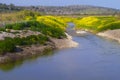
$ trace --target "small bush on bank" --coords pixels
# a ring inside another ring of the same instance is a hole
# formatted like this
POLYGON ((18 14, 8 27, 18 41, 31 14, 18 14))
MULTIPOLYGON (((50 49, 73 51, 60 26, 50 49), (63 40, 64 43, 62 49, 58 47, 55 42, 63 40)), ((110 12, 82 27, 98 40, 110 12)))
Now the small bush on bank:
POLYGON ((10 40, 3 40, 5 41, 0 41, 0 54, 5 54, 7 52, 14 52, 15 46, 15 44, 10 40))
POLYGON ((6 31, 4 27, 3 29, 1 26, 0 31, 6 31))

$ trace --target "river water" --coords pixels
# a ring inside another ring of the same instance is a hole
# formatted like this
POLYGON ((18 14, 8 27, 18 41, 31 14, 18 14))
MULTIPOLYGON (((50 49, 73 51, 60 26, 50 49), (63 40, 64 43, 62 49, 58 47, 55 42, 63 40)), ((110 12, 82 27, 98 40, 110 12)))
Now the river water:
POLYGON ((65 49, 59 50, 52 52, 48 53, 48 55, 43 56, 35 58, 29 59, 27 60, 5 65, 0 65, 0 80, 120 80, 120 44, 117 42, 113 40, 106 39, 89 33, 88 35, 80 36, 73 36, 73 40, 79 43, 79 46, 75 48, 65 49))

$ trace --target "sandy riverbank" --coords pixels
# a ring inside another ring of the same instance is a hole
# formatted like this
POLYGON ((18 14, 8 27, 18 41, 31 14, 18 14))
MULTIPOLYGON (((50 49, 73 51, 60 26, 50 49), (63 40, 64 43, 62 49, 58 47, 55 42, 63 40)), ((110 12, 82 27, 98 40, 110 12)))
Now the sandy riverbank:
POLYGON ((116 29, 118 30, 110 30, 103 32, 98 33, 97 35, 105 37, 116 40, 120 42, 120 29, 116 29))
POLYGON ((72 40, 72 36, 71 36, 66 33, 67 38, 61 39, 55 39, 51 38, 51 41, 56 45, 54 46, 58 49, 67 48, 77 47, 78 45, 78 43, 72 40))

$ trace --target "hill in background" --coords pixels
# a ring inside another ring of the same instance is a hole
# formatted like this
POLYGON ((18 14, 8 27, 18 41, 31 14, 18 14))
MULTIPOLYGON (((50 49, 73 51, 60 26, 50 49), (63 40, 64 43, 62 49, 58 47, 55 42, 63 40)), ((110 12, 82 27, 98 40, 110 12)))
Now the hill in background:
POLYGON ((103 7, 92 6, 86 5, 79 5, 65 6, 26 6, 28 7, 24 6, 15 6, 14 4, 10 4, 10 5, 0 3, 0 12, 10 12, 23 10, 25 9, 30 10, 37 11, 44 14, 51 15, 111 15, 120 14, 120 10, 118 9, 109 8, 103 7))
POLYGON ((44 6, 34 7, 34 11, 35 10, 46 13, 46 14, 61 15, 110 15, 119 14, 120 12, 120 10, 116 9, 109 8, 103 7, 90 6, 86 5, 76 5, 72 6, 65 6, 61 7, 51 6, 44 6))

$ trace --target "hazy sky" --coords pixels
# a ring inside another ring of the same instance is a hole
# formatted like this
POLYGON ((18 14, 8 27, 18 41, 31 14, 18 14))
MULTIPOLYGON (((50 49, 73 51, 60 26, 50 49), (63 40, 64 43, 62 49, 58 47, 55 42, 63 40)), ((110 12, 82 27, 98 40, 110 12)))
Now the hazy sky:
POLYGON ((80 5, 78 4, 86 5, 90 5, 101 6, 105 7, 118 8, 120 9, 120 0, 0 0, 0 3, 7 3, 8 4, 13 3, 13 4, 25 6, 26 4, 26 6, 33 5, 38 5, 53 6, 57 6, 72 5, 77 5, 75 4, 80 5))

